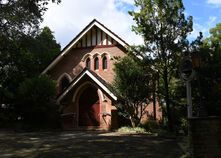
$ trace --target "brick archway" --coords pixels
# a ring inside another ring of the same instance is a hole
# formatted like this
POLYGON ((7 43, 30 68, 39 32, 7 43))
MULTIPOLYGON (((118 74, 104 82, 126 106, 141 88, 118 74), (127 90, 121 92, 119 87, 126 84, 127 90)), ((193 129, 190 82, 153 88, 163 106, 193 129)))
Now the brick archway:
POLYGON ((87 87, 83 89, 79 96, 78 103, 78 118, 79 126, 99 126, 100 124, 100 106, 99 97, 97 92, 97 88, 91 85, 88 85, 87 87))

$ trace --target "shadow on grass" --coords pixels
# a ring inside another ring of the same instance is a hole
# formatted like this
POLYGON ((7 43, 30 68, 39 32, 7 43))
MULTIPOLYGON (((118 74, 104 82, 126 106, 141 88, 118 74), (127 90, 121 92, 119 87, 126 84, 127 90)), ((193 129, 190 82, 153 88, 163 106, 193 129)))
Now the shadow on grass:
POLYGON ((150 158, 154 157, 158 158, 179 158, 182 154, 181 150, 174 139, 170 139, 147 135, 140 135, 134 134, 124 135, 117 133, 85 132, 78 132, 74 131, 72 132, 65 132, 57 133, 59 132, 36 133, 0 133, 0 152, 1 158, 56 158, 89 157, 103 157, 107 158, 112 157, 146 157, 150 158))

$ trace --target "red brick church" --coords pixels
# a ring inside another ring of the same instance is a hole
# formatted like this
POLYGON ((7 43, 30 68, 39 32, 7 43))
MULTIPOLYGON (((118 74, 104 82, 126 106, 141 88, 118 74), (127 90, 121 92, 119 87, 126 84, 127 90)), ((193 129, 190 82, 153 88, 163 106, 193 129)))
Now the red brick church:
MULTIPOLYGON (((102 129, 106 130, 118 127, 118 120, 117 109, 115 105, 117 102, 117 98, 111 91, 108 85, 111 84, 114 78, 114 72, 113 70, 115 59, 112 57, 117 56, 123 57, 127 53, 126 49, 129 45, 122 39, 102 24, 96 20, 93 20, 75 37, 47 67, 42 73, 50 76, 57 84, 57 102, 60 106, 62 121, 63 129, 102 129)), ((152 115, 154 106, 150 105, 147 110, 149 115, 152 115)), ((162 114, 159 110, 159 105, 157 108, 157 118, 161 118, 162 114)))

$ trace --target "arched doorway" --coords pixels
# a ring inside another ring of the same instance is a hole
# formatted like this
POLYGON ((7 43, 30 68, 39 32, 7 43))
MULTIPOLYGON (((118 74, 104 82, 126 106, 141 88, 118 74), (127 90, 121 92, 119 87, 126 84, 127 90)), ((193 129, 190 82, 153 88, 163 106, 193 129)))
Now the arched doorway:
POLYGON ((79 126, 99 126, 100 124, 100 106, 99 99, 96 87, 90 86, 86 88, 85 88, 81 94, 80 93, 79 102, 79 126))

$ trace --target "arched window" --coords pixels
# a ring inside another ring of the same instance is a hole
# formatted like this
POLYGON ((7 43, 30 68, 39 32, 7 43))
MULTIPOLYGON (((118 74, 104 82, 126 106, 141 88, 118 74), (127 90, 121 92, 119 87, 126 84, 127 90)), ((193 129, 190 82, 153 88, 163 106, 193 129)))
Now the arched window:
POLYGON ((86 62, 86 66, 89 70, 91 67, 91 62, 90 58, 87 58, 86 62))
POLYGON ((68 78, 65 76, 60 80, 60 92, 64 91, 64 88, 65 90, 68 86, 70 82, 68 78))
POLYGON ((107 57, 105 55, 102 60, 102 67, 103 69, 107 69, 107 57))
POLYGON ((99 68, 99 60, 97 56, 94 60, 94 70, 98 70, 99 68))

